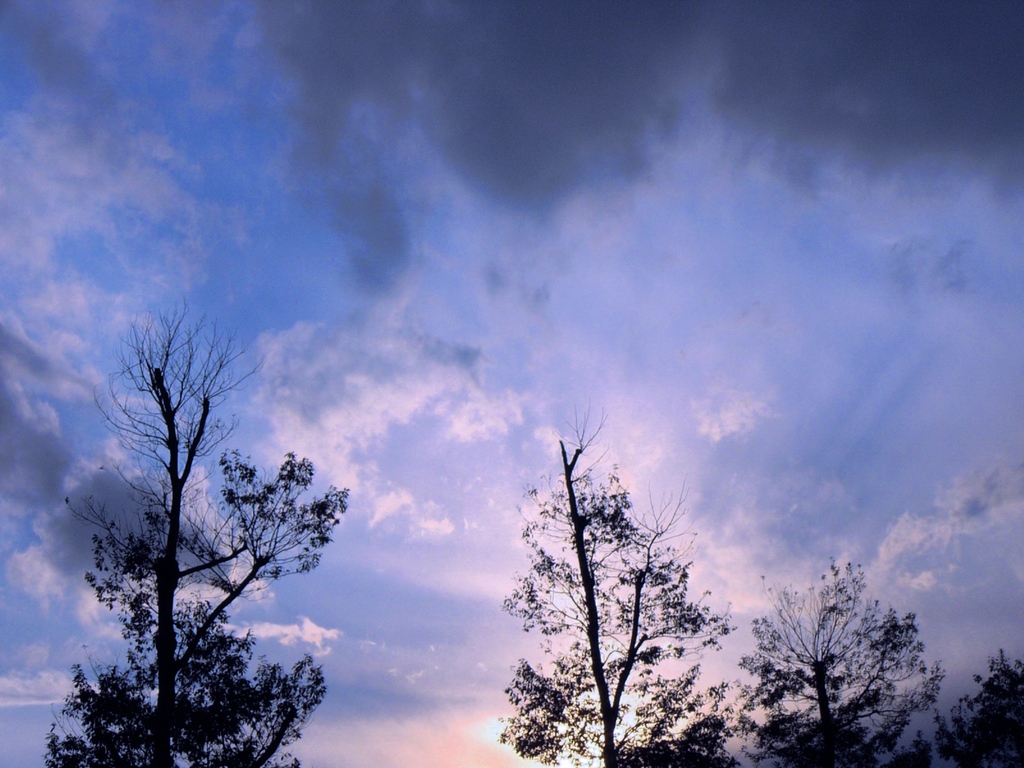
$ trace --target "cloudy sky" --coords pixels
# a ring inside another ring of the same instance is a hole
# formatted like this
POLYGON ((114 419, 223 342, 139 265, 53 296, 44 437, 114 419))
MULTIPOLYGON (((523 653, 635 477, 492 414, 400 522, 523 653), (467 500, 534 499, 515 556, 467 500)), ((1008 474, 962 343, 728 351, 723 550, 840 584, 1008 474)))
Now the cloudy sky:
POLYGON ((64 497, 117 496, 117 447, 97 411, 120 336, 133 316, 182 303, 235 332, 261 370, 225 407, 240 419, 231 444, 270 467, 289 449, 314 460, 321 481, 351 488, 351 508, 318 572, 282 583, 232 616, 273 659, 313 652, 326 671, 329 695, 296 751, 306 765, 327 768, 511 768, 524 765, 496 741, 512 667, 521 656, 539 660, 537 640, 499 609, 526 557, 519 540, 525 489, 557 470, 557 440, 583 412, 603 422, 600 471, 617 465, 640 505, 683 492, 697 539, 693 582, 738 628, 704 664, 708 682, 740 676, 734 661, 749 648, 749 621, 766 608, 761 581, 807 585, 835 558, 864 564, 874 595, 918 616, 929 659, 944 661, 947 700, 957 697, 998 648, 1024 655, 1024 118, 1024 9, 1018 3, 586 3, 441 2, 9 0, 0 3, 0 754, 0 768, 40 765, 53 708, 67 690, 71 664, 116 660, 120 648, 112 618, 85 589, 90 533, 68 517, 64 497))

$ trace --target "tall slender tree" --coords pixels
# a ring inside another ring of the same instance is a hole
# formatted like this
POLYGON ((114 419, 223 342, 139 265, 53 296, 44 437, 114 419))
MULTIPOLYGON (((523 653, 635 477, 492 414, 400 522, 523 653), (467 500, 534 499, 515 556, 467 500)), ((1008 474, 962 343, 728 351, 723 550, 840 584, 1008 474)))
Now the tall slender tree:
POLYGON ((210 498, 203 463, 231 433, 233 422, 222 419, 216 410, 241 380, 233 368, 241 353, 233 340, 202 319, 190 324, 186 308, 133 323, 123 341, 105 415, 133 463, 119 469, 134 502, 131 510, 111 509, 90 499, 72 509, 100 530, 94 538, 96 571, 86 575, 102 602, 117 612, 129 647, 124 666, 97 666, 95 683, 76 667, 73 690, 49 738, 47 766, 140 765, 174 768, 180 758, 188 764, 250 768, 284 764, 278 750, 293 740, 324 695, 323 675, 307 656, 289 672, 261 660, 251 679, 252 638, 235 636, 226 624, 231 604, 266 581, 313 570, 347 504, 347 491, 330 488, 323 496, 301 503, 313 480, 313 464, 290 453, 276 473, 263 474, 238 453, 225 453, 219 462, 222 476, 219 502, 210 498))
POLYGON ((522 619, 527 630, 540 630, 551 665, 548 673, 521 659, 507 693, 517 713, 506 721, 501 739, 523 756, 551 765, 566 757, 581 765, 598 759, 605 768, 664 765, 727 766, 736 764, 723 748, 730 731, 723 703, 725 685, 701 693, 697 687, 699 668, 678 663, 704 648, 717 648, 719 638, 729 631, 727 618, 688 598, 690 570, 689 550, 676 547, 681 505, 672 505, 644 516, 635 513, 628 493, 613 473, 605 484, 595 484, 589 472, 578 469, 588 443, 583 435, 571 454, 561 442, 562 473, 558 488, 545 498, 532 491, 538 515, 524 527, 523 537, 531 552, 532 566, 505 603, 506 611, 522 619))
MULTIPOLYGON (((901 618, 891 608, 883 612, 878 602, 865 597, 866 583, 862 570, 849 564, 843 570, 833 563, 818 587, 800 593, 787 587, 768 590, 772 613, 753 622, 756 652, 742 658, 740 666, 758 680, 743 690, 745 704, 744 729, 755 738, 750 755, 758 763, 765 761, 796 768, 869 768, 878 764, 881 757, 893 752, 912 715, 934 704, 943 674, 937 663, 929 668, 922 659, 924 644, 919 640, 915 614, 910 613, 901 618), (760 722, 754 719, 758 710, 764 716, 760 722)), ((920 742, 910 752, 898 755, 904 763, 923 752, 920 742)))

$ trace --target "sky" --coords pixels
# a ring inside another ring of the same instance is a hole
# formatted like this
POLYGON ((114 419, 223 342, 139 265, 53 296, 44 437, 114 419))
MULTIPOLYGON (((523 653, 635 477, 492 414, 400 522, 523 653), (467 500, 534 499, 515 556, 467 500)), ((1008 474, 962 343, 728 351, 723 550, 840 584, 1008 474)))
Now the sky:
POLYGON ((706 682, 743 678, 735 662, 751 648, 750 621, 768 609, 763 584, 810 585, 833 559, 863 564, 874 597, 917 616, 929 661, 942 660, 946 710, 998 649, 1024 657, 1024 83, 1024 7, 1016 3, 872 2, 513 3, 224 0, 5 0, 0 3, 0 634, 0 768, 41 765, 46 736, 75 664, 113 662, 123 650, 112 614, 97 604, 82 577, 91 564, 90 531, 72 518, 64 501, 122 494, 113 466, 125 458, 99 413, 121 336, 133 318, 182 305, 237 334, 248 366, 262 366, 222 408, 239 419, 229 446, 272 468, 290 450, 315 462, 318 485, 350 488, 350 507, 318 571, 279 582, 231 617, 275 661, 312 653, 325 670, 328 696, 293 752, 318 768, 513 768, 528 765, 495 739, 511 710, 504 693, 518 658, 541 662, 540 643, 500 608, 528 561, 519 533, 532 508, 524 493, 559 471, 558 440, 586 415, 600 428, 596 473, 617 469, 640 507, 685 494, 686 523, 696 536, 691 588, 737 628, 702 664, 706 682))

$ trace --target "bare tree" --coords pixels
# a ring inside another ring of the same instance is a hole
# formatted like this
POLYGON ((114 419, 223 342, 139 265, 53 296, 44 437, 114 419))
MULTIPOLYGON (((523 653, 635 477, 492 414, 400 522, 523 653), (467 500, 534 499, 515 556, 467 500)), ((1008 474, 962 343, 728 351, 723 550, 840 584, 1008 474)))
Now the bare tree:
POLYGON ((755 737, 755 748, 750 753, 756 762, 770 760, 785 766, 832 768, 836 766, 865 767, 877 765, 879 757, 894 750, 913 713, 929 708, 936 699, 943 673, 937 664, 929 668, 922 659, 923 649, 913 613, 900 618, 893 609, 883 612, 878 603, 865 597, 866 584, 862 570, 848 564, 844 571, 833 563, 819 586, 800 593, 786 587, 767 590, 773 612, 754 621, 753 632, 757 645, 755 653, 742 658, 740 666, 758 679, 757 685, 744 687, 745 709, 744 728, 755 737), (760 724, 750 715, 759 709, 765 715, 760 724))
POLYGON ((562 475, 559 488, 545 499, 532 490, 539 516, 525 525, 523 537, 531 551, 532 568, 505 603, 506 611, 522 619, 527 630, 538 629, 545 638, 545 650, 552 659, 552 672, 546 675, 522 659, 507 692, 518 713, 507 720, 501 741, 512 745, 521 756, 552 764, 566 756, 578 763, 599 759, 606 768, 679 764, 726 766, 735 764, 723 748, 729 730, 722 704, 724 685, 702 694, 695 689, 699 667, 691 667, 675 677, 661 676, 663 661, 688 658, 701 648, 716 647, 719 638, 730 630, 726 618, 687 598, 690 549, 675 546, 682 503, 668 505, 645 516, 634 514, 629 495, 613 473, 604 485, 595 484, 589 471, 577 470, 589 442, 582 433, 572 456, 561 442, 562 475))
MULTIPOLYGON (((153 768, 174 768, 176 755, 203 738, 183 733, 188 716, 205 699, 204 680, 234 668, 235 678, 220 680, 222 690, 245 691, 257 704, 236 712, 236 734, 216 733, 218 744, 240 744, 226 765, 266 766, 280 747, 298 736, 298 728, 323 697, 323 676, 307 657, 287 675, 275 665, 262 664, 252 685, 241 679, 251 655, 251 638, 233 638, 225 626, 230 605, 265 581, 314 569, 346 505, 347 492, 330 488, 324 496, 299 503, 313 481, 313 464, 290 453, 276 474, 264 475, 237 452, 227 453, 219 460, 223 477, 219 504, 210 499, 201 463, 225 441, 234 426, 214 411, 245 376, 237 376, 233 367, 241 353, 234 340, 203 320, 189 324, 185 307, 171 313, 133 323, 119 352, 119 371, 111 377, 110 404, 105 410, 108 422, 134 463, 119 470, 131 489, 135 508, 125 512, 87 501, 74 511, 102 530, 94 539, 97 572, 86 575, 102 602, 119 611, 124 635, 133 645, 127 670, 105 669, 108 699, 91 695, 84 674, 66 703, 65 721, 76 720, 84 727, 50 739, 49 765, 74 764, 74 756, 107 737, 94 727, 103 708, 117 709, 117 697, 130 690, 146 720, 134 729, 148 734, 143 751, 153 768), (149 706, 147 686, 156 688, 155 704, 149 706)), ((118 730, 118 712, 106 712, 112 730, 118 730)), ((226 712, 240 702, 221 702, 226 712)))

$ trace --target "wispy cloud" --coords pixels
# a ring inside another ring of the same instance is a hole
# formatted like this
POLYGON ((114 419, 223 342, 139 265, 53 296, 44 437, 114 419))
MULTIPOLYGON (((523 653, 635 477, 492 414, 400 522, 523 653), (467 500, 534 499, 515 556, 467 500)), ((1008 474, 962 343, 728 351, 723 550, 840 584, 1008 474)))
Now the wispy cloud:
POLYGON ((772 410, 766 401, 749 392, 745 392, 724 388, 715 392, 711 397, 693 402, 693 407, 698 420, 698 432, 715 443, 729 436, 741 436, 753 430, 759 422, 772 415, 772 410))
POLYGON ((1020 465, 1001 464, 982 471, 975 471, 956 479, 938 494, 933 510, 928 513, 903 513, 879 546, 877 566, 884 572, 896 572, 902 582, 916 589, 931 589, 938 584, 949 585, 957 571, 965 573, 966 579, 956 579, 966 586, 989 579, 993 569, 1010 569, 1024 585, 1024 568, 1005 542, 1013 537, 1024 521, 1024 468, 1020 465))
POLYGON ((16 673, 0 676, 0 707, 12 707, 61 703, 71 688, 71 679, 66 671, 45 670, 34 674, 16 673))

